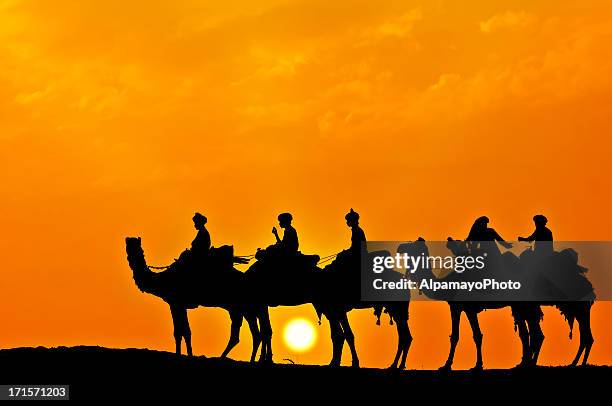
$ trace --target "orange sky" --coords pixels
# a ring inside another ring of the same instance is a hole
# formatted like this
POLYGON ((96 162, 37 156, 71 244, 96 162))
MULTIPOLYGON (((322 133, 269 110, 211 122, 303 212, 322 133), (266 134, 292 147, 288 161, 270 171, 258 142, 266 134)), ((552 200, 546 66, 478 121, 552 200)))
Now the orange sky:
MULTIPOLYGON (((0 216, 3 271, 0 286, 1 346, 98 344, 107 346, 173 349, 169 309, 161 300, 137 291, 125 259, 124 236, 141 236, 150 264, 168 264, 195 236, 190 217, 196 209, 207 215, 214 244, 234 244, 239 254, 247 254, 274 241, 270 231, 279 212, 292 211, 303 252, 328 255, 349 245, 349 234, 342 217, 351 206, 361 213, 366 234, 371 240, 444 239, 449 235, 464 237, 473 219, 485 213, 502 236, 511 239, 531 231, 533 213, 545 213, 558 240, 612 240, 610 205, 612 73, 612 6, 609 1, 365 1, 181 1, 57 0, 52 2, 0 0, 0 216)), ((415 341, 409 357, 409 367, 439 367, 447 355, 450 321, 446 304, 412 304, 410 323, 415 341)), ((486 367, 509 367, 520 361, 520 344, 506 309, 482 314, 486 367)), ((368 310, 350 314, 364 366, 384 366, 390 363, 396 346, 393 326, 376 327, 368 310)), ((197 354, 218 355, 226 342, 229 320, 221 310, 199 309, 190 315, 197 354)), ((272 309, 277 357, 324 364, 332 357, 326 324, 318 328, 322 337, 312 352, 294 355, 281 343, 281 325, 296 314, 315 320, 312 308, 272 309)), ((548 365, 569 363, 579 342, 567 340, 567 328, 557 311, 548 310, 543 326, 547 337, 540 360, 548 365)), ((595 343, 590 360, 595 363, 612 363, 612 306, 598 302, 593 310, 595 343)), ((464 327, 455 365, 468 368, 475 361, 471 333, 464 327)), ((246 330, 234 357, 245 359, 251 343, 246 330)))

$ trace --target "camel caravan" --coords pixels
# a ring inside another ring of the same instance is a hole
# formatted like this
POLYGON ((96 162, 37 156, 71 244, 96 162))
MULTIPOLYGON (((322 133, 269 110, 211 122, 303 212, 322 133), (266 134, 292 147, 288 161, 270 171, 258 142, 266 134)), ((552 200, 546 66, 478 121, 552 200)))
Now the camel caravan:
MULTIPOLYGON (((408 323, 410 290, 405 290, 391 300, 363 301, 360 288, 362 264, 380 255, 393 255, 387 251, 367 252, 365 234, 359 224, 359 214, 352 209, 345 216, 346 224, 351 230, 351 246, 340 253, 325 258, 300 253, 297 230, 292 226, 292 214, 283 213, 277 217, 283 232, 282 239, 275 227, 271 230, 277 242, 247 257, 235 256, 231 246, 213 247, 206 226, 207 218, 198 212, 192 218, 197 232, 190 249, 185 250, 174 263, 166 267, 147 266, 140 238, 126 237, 127 259, 137 286, 141 291, 161 298, 170 306, 177 354, 181 354, 183 339, 189 356, 193 355, 187 310, 201 306, 224 308, 229 314, 231 322, 229 341, 220 357, 225 358, 238 343, 243 319, 247 322, 252 338, 251 362, 255 361, 259 352, 259 362, 273 363, 271 339, 273 331, 269 316, 269 307, 312 304, 321 320, 323 315, 329 321, 333 351, 330 366, 339 366, 345 341, 351 351, 352 366, 359 367, 359 360, 355 345, 355 339, 347 314, 354 309, 372 309, 378 325, 383 311, 388 314, 397 331, 397 350, 390 369, 404 369, 412 338, 408 323), (253 258, 255 262, 244 272, 235 268, 235 264, 248 264, 253 258)), ((465 313, 469 321, 477 351, 475 370, 483 369, 482 348, 483 335, 479 325, 478 314, 484 310, 510 308, 522 345, 522 358, 517 367, 536 366, 544 338, 540 324, 543 317, 541 306, 555 306, 569 322, 571 339, 574 320, 578 323, 581 343, 571 366, 577 365, 582 356, 582 365, 586 365, 593 342, 590 324, 590 311, 595 298, 593 287, 584 274, 587 270, 578 264, 578 254, 571 249, 554 252, 552 232, 546 227, 547 219, 538 214, 534 217, 535 231, 528 237, 519 237, 519 241, 534 242, 533 246, 518 256, 508 251, 502 254, 498 246, 512 248, 494 229, 488 227, 489 218, 478 217, 464 242, 449 238, 446 247, 454 255, 476 256, 483 254, 495 263, 495 271, 525 278, 539 270, 545 270, 547 285, 538 290, 555 289, 558 285, 556 278, 564 278, 564 283, 579 290, 579 300, 559 300, 557 296, 538 296, 538 300, 519 300, 508 298, 475 300, 421 288, 421 293, 432 299, 448 301, 452 323, 449 356, 441 370, 451 370, 458 340, 461 313, 465 313)), ((443 275, 435 274, 431 268, 423 267, 416 272, 401 274, 393 270, 384 270, 382 276, 389 282, 408 278, 417 282, 426 279, 451 281, 466 274, 451 271, 443 275)), ((423 238, 397 246, 397 254, 428 255, 428 245, 423 238)))

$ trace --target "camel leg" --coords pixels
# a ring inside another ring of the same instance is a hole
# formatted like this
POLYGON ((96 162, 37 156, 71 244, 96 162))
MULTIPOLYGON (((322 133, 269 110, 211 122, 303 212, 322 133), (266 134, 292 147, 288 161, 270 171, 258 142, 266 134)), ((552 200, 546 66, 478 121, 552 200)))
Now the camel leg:
POLYGON ((584 339, 585 350, 582 364, 583 366, 587 365, 588 358, 594 341, 590 324, 590 309, 591 305, 589 302, 588 307, 585 311, 581 320, 579 320, 581 330, 580 331, 580 337, 581 341, 584 339))
POLYGON ((527 321, 529 329, 530 343, 530 355, 531 353, 530 364, 533 366, 537 365, 539 354, 545 337, 541 328, 540 322, 539 318, 529 318, 527 321))
POLYGON ((406 369, 406 359, 408 356, 408 350, 410 350, 410 346, 412 343, 412 334, 410 334, 410 329, 408 326, 408 320, 401 321, 403 322, 398 322, 402 327, 403 334, 402 332, 403 339, 402 339, 404 346, 402 353, 402 359, 400 362, 399 369, 406 369))
POLYGON ((580 341, 579 348, 574 359, 571 364, 571 366, 576 366, 581 357, 583 352, 585 348, 585 344, 581 337, 580 341))
POLYGON ((239 343, 239 339, 240 329, 242 325, 243 317, 242 313, 236 310, 232 310, 230 313, 231 325, 230 336, 226 347, 221 356, 221 358, 226 358, 232 349, 239 343))
POLYGON ((522 359, 520 363, 517 367, 523 367, 527 366, 530 362, 531 356, 529 340, 529 332, 527 326, 526 320, 517 320, 516 323, 518 328, 519 336, 521 340, 522 346, 522 359))
POLYGON ((404 317, 400 317, 398 321, 396 318, 396 324, 400 325, 403 337, 403 352, 401 360, 399 367, 401 369, 405 369, 407 356, 409 351, 409 349, 413 340, 409 327, 408 322, 408 307, 407 305, 402 316, 404 317))
POLYGON ((344 338, 342 330, 339 321, 334 318, 328 318, 330 326, 331 337, 332 341, 333 349, 333 354, 332 359, 329 365, 335 367, 340 366, 341 362, 342 350, 344 343, 344 338))
POLYGON ((459 338, 460 318, 462 310, 458 305, 450 304, 451 316, 452 330, 450 338, 450 349, 449 353, 448 358, 444 366, 439 369, 441 370, 451 370, 455 351, 459 338))
POLYGON ((584 350, 584 356, 583 360, 582 365, 586 365, 587 363, 591 348, 594 341, 590 325, 590 305, 589 308, 585 311, 581 309, 578 313, 576 317, 577 321, 579 325, 580 337, 580 344, 579 349, 572 363, 572 367, 573 366, 577 365, 584 350))
POLYGON ((396 354, 394 358, 393 362, 389 368, 390 369, 396 369, 398 368, 398 364, 403 351, 403 338, 402 323, 398 322, 396 322, 396 326, 398 338, 396 354))
POLYGON ((249 326, 252 338, 252 352, 250 362, 254 362, 261 343, 261 336, 257 320, 257 318, 254 314, 250 313, 245 314, 245 317, 249 326))
POLYGON ((413 340, 411 334, 408 324, 407 320, 396 320, 396 324, 398 329, 398 336, 400 341, 401 339, 402 351, 401 360, 399 365, 399 369, 405 369, 407 356, 409 351, 410 346, 413 340))
POLYGON ((269 317, 269 311, 268 307, 264 307, 266 308, 260 314, 260 327, 262 338, 262 350, 259 362, 273 363, 273 358, 271 342, 272 336, 272 330, 271 323, 269 317))
POLYGON ((391 307, 391 316, 395 321, 398 337, 398 346, 396 355, 390 369, 395 369, 399 367, 399 369, 405 369, 406 360, 410 346, 412 341, 412 337, 408 325, 408 306, 404 309, 397 306, 391 307), (401 356, 401 362, 399 361, 401 356))
POLYGON ((580 359, 585 348, 585 344, 582 339, 582 337, 581 337, 578 351, 573 361, 572 360, 571 366, 576 366, 578 363, 579 359, 580 359))
POLYGON ((187 349, 188 355, 192 356, 191 341, 191 333, 187 317, 187 311, 184 307, 177 305, 171 305, 170 308, 173 321, 174 330, 173 333, 175 339, 175 343, 176 347, 175 351, 177 355, 181 355, 181 349, 182 339, 185 338, 187 349))
POLYGON ((184 312, 184 326, 183 335, 186 345, 187 355, 189 356, 193 356, 192 346, 191 341, 191 332, 189 323, 188 318, 187 309, 185 309, 184 312))
POLYGON ((348 318, 347 313, 343 312, 340 319, 340 323, 343 331, 344 338, 348 344, 351 352, 352 358, 352 366, 359 368, 359 361, 358 356, 355 345, 354 333, 352 331, 348 318))
POLYGON ((482 350, 482 346, 483 336, 479 325, 478 314, 479 313, 471 311, 466 313, 472 330, 474 341, 476 345, 477 353, 477 360, 473 370, 483 370, 482 350))

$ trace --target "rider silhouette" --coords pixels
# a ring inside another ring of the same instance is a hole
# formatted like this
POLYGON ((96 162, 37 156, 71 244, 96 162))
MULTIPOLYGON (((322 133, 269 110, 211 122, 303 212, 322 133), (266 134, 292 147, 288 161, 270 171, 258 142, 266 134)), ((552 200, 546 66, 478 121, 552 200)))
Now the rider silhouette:
POLYGON ((290 213, 282 213, 278 216, 279 226, 284 229, 282 241, 279 237, 276 227, 273 227, 272 232, 276 238, 277 242, 276 246, 280 247, 283 252, 289 254, 293 254, 297 253, 299 246, 297 231, 295 229, 291 224, 293 218, 290 213))
POLYGON ((534 252, 538 254, 551 254, 553 251, 553 235, 551 230, 546 227, 547 219, 544 215, 534 215, 533 220, 536 228, 532 234, 528 237, 518 237, 518 241, 531 242, 535 241, 534 248, 534 252))
POLYGON ((492 228, 488 228, 489 219, 485 216, 480 216, 474 223, 470 230, 469 234, 466 239, 470 248, 471 249, 478 248, 490 254, 501 254, 496 244, 486 243, 484 242, 494 242, 496 241, 507 249, 512 248, 512 244, 507 242, 492 228))
MULTIPOLYGON (((347 265, 351 269, 361 258, 362 250, 365 250, 365 243, 367 242, 365 234, 363 230, 359 225, 359 214, 352 209, 345 216, 347 226, 351 228, 351 244, 350 248, 339 255, 341 257, 345 255, 350 258, 347 265)), ((373 307, 373 313, 376 318, 376 324, 380 326, 380 318, 384 308, 383 304, 375 304, 373 307)))
POLYGON ((349 213, 347 213, 345 217, 346 223, 351 229, 351 245, 349 249, 352 254, 356 255, 360 255, 362 248, 362 244, 366 242, 366 237, 364 232, 359 225, 359 214, 351 208, 349 213))
POLYGON ((201 259, 208 255, 211 247, 211 238, 209 233, 205 226, 207 222, 207 218, 203 215, 197 212, 193 217, 194 226, 198 231, 196 236, 191 244, 191 252, 195 259, 201 259))

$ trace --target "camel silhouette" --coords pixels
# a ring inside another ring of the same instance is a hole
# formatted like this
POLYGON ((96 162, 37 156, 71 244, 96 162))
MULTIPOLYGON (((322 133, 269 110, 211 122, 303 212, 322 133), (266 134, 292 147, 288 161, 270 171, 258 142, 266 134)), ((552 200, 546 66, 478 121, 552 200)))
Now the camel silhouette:
MULTIPOLYGON (((450 339, 450 350, 446 363, 439 369, 444 370, 451 370, 458 339, 461 313, 465 313, 469 321, 477 351, 477 359, 473 370, 479 370, 483 369, 482 348, 483 335, 479 325, 478 314, 484 310, 505 308, 510 307, 522 344, 522 359, 519 367, 533 366, 537 364, 538 356, 544 340, 544 335, 540 325, 543 315, 540 306, 544 305, 553 306, 559 309, 570 325, 570 338, 574 319, 578 321, 580 330, 580 346, 572 365, 576 365, 584 351, 583 365, 586 365, 591 347, 594 342, 590 327, 590 310, 594 299, 594 295, 587 300, 573 301, 540 302, 498 301, 461 301, 458 297, 450 298, 445 294, 426 289, 422 289, 423 293, 429 297, 438 300, 452 299, 447 301, 450 309, 452 328, 450 339)), ((420 238, 415 241, 399 245, 397 252, 413 255, 428 255, 428 248, 424 239, 420 238)), ((449 281, 464 277, 456 272, 451 272, 444 276, 436 276, 429 267, 422 267, 410 277, 418 282, 424 279, 443 279, 449 281)), ((501 270, 509 272, 518 265, 517 261, 524 260, 514 257, 511 253, 506 253, 499 258, 501 270)), ((454 255, 465 255, 465 245, 449 238, 447 246, 454 255)))
POLYGON ((147 266, 140 238, 127 237, 125 241, 128 262, 133 274, 133 278, 137 286, 141 291, 159 297, 169 304, 174 327, 174 336, 177 354, 181 354, 182 339, 184 338, 188 355, 192 356, 191 335, 187 313, 187 309, 194 309, 199 306, 224 308, 228 312, 231 320, 230 337, 221 357, 225 358, 239 342, 239 333, 244 317, 249 326, 253 341, 251 361, 255 360, 259 346, 269 332, 264 329, 260 330, 260 317, 265 317, 264 312, 265 307, 250 300, 249 290, 246 284, 246 279, 244 274, 232 267, 231 262, 232 258, 227 258, 230 265, 215 264, 211 267, 227 268, 218 270, 219 277, 215 278, 211 277, 210 273, 198 270, 182 269, 178 266, 171 266, 161 272, 154 272, 147 266))
MULTIPOLYGON (((359 296, 355 294, 352 298, 340 298, 332 296, 326 296, 324 301, 320 301, 313 304, 319 316, 324 315, 329 321, 333 350, 331 366, 340 366, 344 342, 348 344, 352 357, 352 366, 359 367, 359 360, 355 345, 355 338, 348 319, 348 313, 353 310, 373 309, 377 317, 377 324, 380 324, 380 314, 383 308, 389 316, 391 324, 395 323, 397 334, 397 350, 389 369, 405 369, 408 352, 413 339, 408 325, 409 303, 409 292, 406 292, 405 300, 385 302, 364 302, 359 300, 359 296)), ((331 283, 327 286, 336 286, 333 293, 342 297, 341 289, 346 289, 345 285, 331 283)), ((354 270, 354 277, 359 277, 358 270, 354 270)), ((323 272, 327 271, 324 267, 323 272)))
POLYGON ((270 334, 266 335, 262 344, 262 352, 267 361, 272 361, 271 333, 272 327, 269 323, 268 307, 306 305, 312 304, 320 319, 323 315, 329 322, 332 345, 332 357, 329 366, 340 366, 344 343, 348 344, 352 358, 351 366, 359 367, 360 363, 355 344, 355 337, 348 319, 348 312, 358 309, 375 309, 384 307, 396 326, 398 338, 396 354, 390 368, 405 368, 407 354, 412 340, 408 324, 408 295, 404 301, 379 303, 361 302, 360 297, 360 282, 359 263, 342 267, 345 271, 338 271, 335 261, 322 269, 312 264, 292 264, 291 261, 271 264, 264 259, 260 259, 248 268, 246 272, 252 290, 258 293, 258 299, 266 304, 262 319, 266 329, 270 334))

